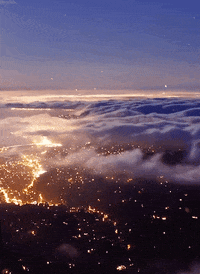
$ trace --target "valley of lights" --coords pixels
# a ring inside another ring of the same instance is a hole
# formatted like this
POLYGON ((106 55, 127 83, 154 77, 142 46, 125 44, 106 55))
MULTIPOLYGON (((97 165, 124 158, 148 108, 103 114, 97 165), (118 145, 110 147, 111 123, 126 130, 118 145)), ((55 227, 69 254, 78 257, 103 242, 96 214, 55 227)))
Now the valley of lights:
MULTIPOLYGON (((37 153, 32 153, 30 154, 24 154, 20 156, 8 157, 4 158, 4 155, 2 155, 0 166, 0 193, 2 193, 4 202, 9 203, 13 203, 17 205, 43 203, 44 201, 41 193, 34 189, 34 185, 38 177, 46 172, 43 168, 41 164, 41 160, 37 153)), ((0 150, 2 154, 17 147, 26 147, 26 146, 34 148, 35 145, 39 148, 44 147, 49 148, 53 148, 63 146, 60 144, 51 142, 47 137, 43 137, 39 142, 33 142, 33 144, 27 145, 22 145, 3 147, 0 150)), ((41 152, 42 155, 47 152, 46 150, 41 152)))
POLYGON ((33 156, 22 155, 20 160, 10 160, 0 165, 0 191, 3 195, 4 199, 6 203, 13 203, 17 205, 22 205, 28 203, 34 204, 40 201, 41 203, 41 194, 37 193, 34 189, 34 184, 36 180, 39 176, 45 172, 42 167, 38 158, 33 156))
MULTIPOLYGON (((73 148, 53 143, 45 136, 27 148, 23 147, 20 154, 14 156, 15 147, 2 148, 0 156, 0 208, 3 240, 6 248, 4 252, 5 265, 0 265, 0 273, 14 273, 17 265, 19 274, 26 272, 35 273, 65 273, 69 270, 71 274, 82 273, 102 273, 102 268, 105 273, 149 273, 144 270, 151 268, 155 272, 160 273, 159 265, 155 270, 155 263, 148 264, 153 257, 164 257, 172 251, 171 246, 174 250, 173 256, 198 256, 199 241, 198 237, 200 224, 199 207, 199 197, 200 189, 190 189, 171 184, 161 175, 156 182, 136 180, 129 174, 115 175, 96 174, 89 172, 86 168, 76 165, 70 166, 70 161, 65 161, 66 165, 62 165, 54 159, 68 159, 73 148), (194 237, 190 232, 193 227, 194 237)), ((97 151, 100 156, 109 157, 113 155, 123 155, 124 151, 134 149, 134 145, 129 144, 125 146, 119 145, 108 147, 101 146, 97 151)), ((154 151, 150 146, 145 154, 153 155, 154 151)), ((90 143, 86 143, 84 149, 89 149, 90 143)))

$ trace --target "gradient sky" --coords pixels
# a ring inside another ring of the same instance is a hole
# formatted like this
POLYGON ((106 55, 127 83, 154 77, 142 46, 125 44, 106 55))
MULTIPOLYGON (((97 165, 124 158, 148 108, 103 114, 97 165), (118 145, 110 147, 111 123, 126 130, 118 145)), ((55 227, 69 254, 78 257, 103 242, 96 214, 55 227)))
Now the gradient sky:
POLYGON ((126 89, 133 90, 137 89, 174 90, 200 90, 200 68, 199 64, 200 44, 200 6, 198 1, 159 0, 161 1, 125 0, 36 0, 32 1, 26 0, 0 0, 0 86, 0 90, 35 89, 98 89, 126 89))

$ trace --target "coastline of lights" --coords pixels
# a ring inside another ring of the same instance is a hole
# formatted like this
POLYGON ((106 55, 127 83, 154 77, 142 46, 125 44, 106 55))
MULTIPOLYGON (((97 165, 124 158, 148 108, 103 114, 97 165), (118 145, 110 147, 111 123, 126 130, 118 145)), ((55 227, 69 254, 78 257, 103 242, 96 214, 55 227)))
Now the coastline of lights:
MULTIPOLYGON (((41 164, 40 159, 37 155, 33 154, 28 155, 24 154, 20 158, 15 156, 11 160, 10 157, 1 164, 0 165, 0 190, 6 203, 14 203, 15 205, 32 204, 45 203, 41 193, 37 193, 34 189, 34 185, 36 181, 40 176, 46 172, 43 168, 41 164)), ((45 136, 41 137, 39 142, 33 141, 33 143, 25 145, 17 145, 4 147, 0 148, 0 152, 3 153, 13 148, 24 147, 31 147, 36 146, 39 148, 43 147, 50 148, 60 147, 63 145, 58 143, 54 143, 45 136)), ((47 151, 46 150, 40 153, 44 155, 47 151)))
POLYGON ((37 193, 34 189, 34 184, 37 178, 42 174, 46 172, 42 167, 40 161, 37 157, 33 158, 30 156, 22 155, 21 159, 17 161, 18 160, 12 161, 7 161, 3 164, 0 165, 0 191, 3 195, 4 199, 6 203, 13 203, 20 206, 27 203, 34 204, 40 203, 44 202, 41 193, 37 193), (27 183, 28 180, 28 185, 27 183))

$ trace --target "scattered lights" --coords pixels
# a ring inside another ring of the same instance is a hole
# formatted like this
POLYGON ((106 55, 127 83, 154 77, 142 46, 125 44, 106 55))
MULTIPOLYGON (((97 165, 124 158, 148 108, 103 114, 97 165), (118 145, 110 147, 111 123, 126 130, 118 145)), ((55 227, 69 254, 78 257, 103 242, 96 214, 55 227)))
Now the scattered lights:
POLYGON ((108 215, 103 212, 98 210, 99 209, 93 208, 89 205, 87 209, 87 210, 89 213, 93 212, 91 213, 95 213, 99 214, 104 215, 104 218, 108 218, 108 215))
POLYGON ((108 220, 108 215, 106 214, 105 213, 102 219, 103 223, 107 218, 108 220))
POLYGON ((23 270, 29 271, 29 268, 25 267, 27 266, 22 265, 23 270))
POLYGON ((42 167, 39 160, 36 156, 32 155, 26 156, 28 155, 22 155, 21 158, 22 159, 10 161, 0 165, 0 170, 2 177, 0 183, 0 193, 2 193, 6 203, 13 203, 21 206, 24 204, 34 204, 41 203, 44 201, 40 193, 38 198, 37 195, 37 191, 33 190, 36 179, 42 174, 46 172, 42 167), (10 182, 13 187, 7 186, 10 182), (28 185, 25 187, 24 189, 24 185, 28 185))
MULTIPOLYGON (((121 225, 120 221, 118 222, 119 228, 116 222, 114 222, 109 219, 109 215, 113 213, 107 214, 100 210, 89 205, 87 209, 83 206, 79 208, 75 207, 68 208, 68 212, 72 213, 74 212, 74 216, 81 216, 78 225, 80 226, 76 231, 76 236, 71 236, 81 242, 81 241, 90 242, 94 248, 90 245, 85 248, 85 253, 92 254, 96 247, 102 239, 109 237, 105 234, 99 236, 96 228, 101 227, 107 226, 108 223, 102 225, 101 221, 106 222, 110 222, 110 224, 114 226, 111 231, 114 236, 110 241, 114 248, 119 238, 120 245, 128 256, 132 256, 132 251, 128 251, 135 249, 134 244, 131 239, 132 239, 131 234, 126 239, 127 233, 131 233, 131 221, 125 218, 125 222, 121 225), (91 222, 87 220, 88 213, 94 214, 91 222), (79 212, 82 213, 80 215, 76 214, 75 212, 79 212), (87 215, 82 215, 84 210, 87 215), (91 226, 94 219, 94 227, 91 226)), ((42 195, 35 190, 35 185, 39 176, 45 172, 41 164, 40 159, 33 155, 28 156, 24 154, 19 161, 12 161, 9 165, 14 167, 21 166, 24 168, 24 179, 23 179, 26 183, 15 197, 14 190, 8 187, 5 183, 4 175, 3 172, 0 176, 0 193, 2 193, 6 202, 9 203, 14 203, 18 205, 22 205, 26 203, 39 204, 45 204, 45 199, 42 195), (26 173, 29 174, 29 180, 26 181, 26 173), (17 195, 22 197, 18 199, 17 195), (31 200, 30 201, 30 197, 35 199, 31 200)), ((163 225, 163 227, 169 222, 161 222, 172 219, 168 215, 171 211, 163 213, 163 209, 167 210, 171 207, 167 206, 165 207, 166 203, 164 201, 162 205, 162 210, 158 214, 152 210, 157 208, 151 209, 154 215, 148 214, 147 217, 151 219, 151 223, 155 224, 157 221, 153 222, 152 219, 159 219, 158 223, 163 225)), ((40 225, 51 225, 46 222, 45 219, 42 219, 41 223, 34 223, 35 226, 31 227, 28 233, 29 235, 29 239, 33 239, 35 240, 39 237, 40 229, 39 230, 40 225)), ((145 202, 145 206, 141 203, 144 195, 139 195, 137 194, 138 200, 134 200, 133 196, 128 200, 133 199, 134 203, 138 202, 138 206, 143 208, 142 212, 147 209, 148 203, 145 202)), ((76 182, 74 173, 76 173, 76 178, 80 178, 78 174, 82 172, 70 173, 70 169, 68 173, 70 175, 66 178, 66 182, 76 182)), ((129 269, 129 266, 135 265, 131 263, 126 266, 125 265, 113 266, 119 271, 129 269)), ((62 171, 64 175, 65 175, 61 168, 56 168, 56 177, 61 176, 63 179, 62 171)), ((24 233, 21 229, 21 227, 17 226, 19 229, 15 230, 20 237, 24 233)), ((53 214, 54 218, 59 218, 59 208, 56 209, 56 214, 53 214)), ((160 235, 169 233, 164 231, 166 228, 161 229, 163 230, 159 230, 160 235)), ((51 258, 45 258, 45 264, 49 265, 49 264, 53 262, 47 261, 51 258)), ((63 225, 68 226, 68 222, 67 217, 64 222, 62 221, 63 225)), ((57 183, 52 174, 52 184, 57 183)), ((117 193, 123 193, 123 187, 121 187, 121 191, 117 190, 116 194, 117 193)), ((22 265, 23 270, 29 271, 26 266, 22 265)), ((81 188, 81 187, 74 185, 73 186, 76 190, 81 188)), ((51 199, 53 206, 59 206, 59 203, 55 204, 51 199)), ((107 251, 104 249, 105 254, 111 253, 111 250, 107 251)), ((199 218, 196 216, 190 216, 190 218, 197 219, 199 218)), ((126 199, 121 200, 120 196, 120 201, 128 203, 126 199)), ((81 177, 81 179, 87 180, 89 178, 81 177)), ((138 193, 142 194, 144 190, 142 189, 138 193)), ((99 201, 98 197, 94 196, 95 200, 99 201)), ((128 179, 127 182, 130 182, 134 179, 128 179)), ((44 154, 48 151, 44 151, 40 154, 44 154)), ((90 182, 96 180, 94 177, 90 182)), ((178 196, 177 200, 182 201, 178 196)), ((104 202, 104 197, 100 199, 104 202)), ((152 242, 152 247, 156 248, 153 244, 152 242)), ((190 248, 192 247, 187 245, 186 247, 190 248)), ((70 268, 72 267, 72 264, 69 264, 70 268)), ((44 139, 42 143, 45 143, 45 139, 44 139)), ((137 192, 137 188, 134 190, 137 192)), ((69 227, 70 225, 70 219, 69 221, 69 227)), ((161 236, 164 238, 167 236, 161 236)), ((137 272, 140 272, 139 268, 137 272)), ((4 273, 10 273, 9 271, 4 273)), ((11 174, 13 173, 11 169, 11 174)), ((135 228, 132 230, 135 231, 135 228)), ((46 141, 48 140, 46 137, 46 141)), ((118 180, 115 182, 119 182, 118 180)), ((69 184, 70 186, 73 184, 69 184)), ((63 190, 65 189, 63 186, 63 190)), ((106 205, 108 206, 108 202, 106 205)))
POLYGON ((126 266, 122 265, 118 266, 116 269, 119 271, 126 270, 126 266))
POLYGON ((12 198, 9 198, 8 193, 9 195, 9 190, 7 190, 2 187, 0 187, 0 191, 3 195, 6 203, 14 203, 16 205, 20 205, 20 207, 23 203, 22 200, 21 200, 14 198, 10 199, 12 198))
POLYGON ((160 219, 165 221, 166 219, 167 221, 167 217, 165 216, 161 217, 157 215, 153 215, 153 217, 152 215, 153 219, 160 219))
MULTIPOLYGON (((31 182, 27 187, 23 189, 23 192, 28 193, 30 189, 32 189, 34 187, 34 183, 38 177, 42 174, 46 172, 42 167, 42 166, 37 158, 33 159, 25 155, 23 155, 23 159, 22 164, 24 164, 26 166, 31 168, 32 170, 32 174, 33 178, 31 182)), ((42 195, 40 193, 39 196, 38 203, 42 203, 43 201, 42 195)), ((36 203, 34 202, 36 201, 32 202, 30 203, 36 203)))
MULTIPOLYGON (((27 167, 32 168, 32 171, 33 179, 31 183, 27 188, 27 189, 32 187, 35 180, 37 178, 42 174, 46 172, 42 167, 42 166, 37 158, 33 159, 31 157, 24 155, 23 154, 22 158, 23 160, 17 164, 21 164, 27 167)), ((24 191, 27 191, 25 188, 24 191)))
POLYGON ((193 219, 198 219, 198 217, 196 216, 192 216, 193 219))
POLYGON ((1 153, 8 150, 8 147, 2 147, 1 149, 0 147, 0 151, 1 153))
POLYGON ((88 210, 89 212, 93 212, 93 213, 97 212, 95 208, 92 208, 89 204, 88 210))
POLYGON ((10 272, 9 269, 3 269, 1 273, 4 274, 11 274, 11 270, 10 272))

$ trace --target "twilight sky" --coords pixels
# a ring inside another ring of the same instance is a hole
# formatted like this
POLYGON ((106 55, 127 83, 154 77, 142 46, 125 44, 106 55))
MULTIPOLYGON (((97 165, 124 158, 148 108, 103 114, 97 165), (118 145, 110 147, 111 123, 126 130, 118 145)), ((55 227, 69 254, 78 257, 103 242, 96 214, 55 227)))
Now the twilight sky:
POLYGON ((160 0, 154 1, 130 0, 35 0, 0 0, 0 90, 35 89, 79 89, 126 89, 133 90, 137 89, 174 90, 199 90, 200 84, 200 68, 199 64, 200 44, 200 6, 197 1, 160 0))

